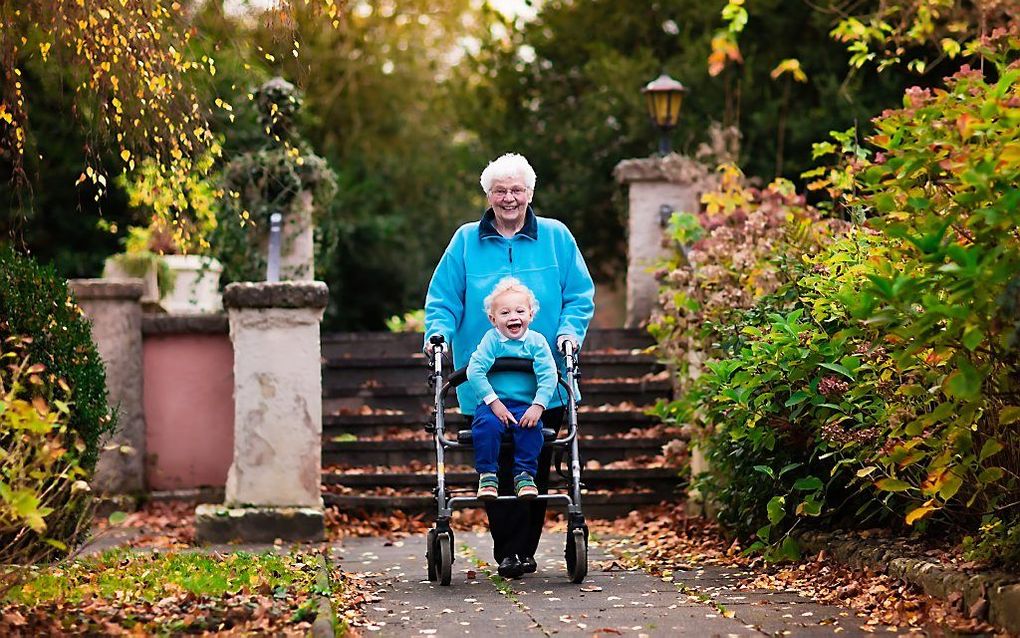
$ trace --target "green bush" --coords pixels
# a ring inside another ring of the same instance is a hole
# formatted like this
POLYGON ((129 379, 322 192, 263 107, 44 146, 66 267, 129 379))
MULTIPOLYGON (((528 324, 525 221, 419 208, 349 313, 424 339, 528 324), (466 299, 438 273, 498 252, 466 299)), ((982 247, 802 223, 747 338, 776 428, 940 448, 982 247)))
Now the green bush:
POLYGON ((25 567, 64 552, 87 522, 88 485, 85 470, 79 465, 79 455, 85 448, 82 439, 67 429, 73 407, 70 402, 71 388, 42 364, 34 363, 28 353, 31 339, 9 336, 0 345, 0 597, 25 574, 25 567))
MULTIPOLYGON (((68 290, 65 280, 57 276, 51 267, 45 267, 7 247, 0 250, 0 341, 15 336, 28 338, 25 347, 30 361, 43 366, 54 383, 60 378, 68 387, 68 392, 56 391, 55 398, 74 405, 67 422, 68 435, 81 441, 81 450, 70 441, 64 444, 71 452, 76 462, 90 477, 95 467, 103 439, 115 429, 115 416, 108 405, 105 370, 92 339, 90 325, 68 290)), ((64 529, 49 529, 53 538, 71 540, 77 525, 68 524, 64 529)))
MULTIPOLYGON (((756 535, 768 558, 795 558, 798 550, 789 533, 801 523, 868 525, 975 533, 965 544, 972 556, 1015 564, 1020 552, 1020 506, 1014 498, 1020 486, 1020 333, 1020 234, 1020 70, 1016 62, 1020 39, 999 31, 974 46, 990 64, 986 75, 966 67, 947 80, 944 90, 907 90, 902 109, 886 111, 874 121, 876 132, 862 148, 852 133, 836 134, 837 144, 819 144, 819 155, 842 149, 845 157, 837 168, 813 170, 814 188, 827 188, 857 223, 853 229, 818 244, 785 242, 759 261, 749 260, 737 275, 772 269, 778 286, 707 314, 702 299, 735 299, 744 292, 726 256, 761 250, 737 243, 712 252, 701 239, 682 250, 689 273, 664 277, 665 316, 656 324, 657 334, 683 374, 689 370, 690 352, 707 352, 700 375, 680 380, 681 398, 659 412, 697 425, 713 471, 701 485, 718 504, 721 519, 740 534, 756 535)), ((786 220, 796 219, 802 210, 788 199, 786 220)), ((747 220, 760 203, 744 197, 747 220)))

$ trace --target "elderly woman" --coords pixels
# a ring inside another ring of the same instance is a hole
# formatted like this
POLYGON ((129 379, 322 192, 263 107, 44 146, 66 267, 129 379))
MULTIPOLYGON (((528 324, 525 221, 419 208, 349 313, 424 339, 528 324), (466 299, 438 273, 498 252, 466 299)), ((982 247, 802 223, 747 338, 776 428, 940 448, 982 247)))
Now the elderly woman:
MULTIPOLYGON (((573 236, 564 224, 556 220, 537 216, 531 206, 536 182, 536 172, 522 155, 506 154, 489 163, 479 179, 490 205, 479 221, 466 223, 456 231, 431 278, 425 304, 425 344, 437 333, 452 345, 455 368, 464 368, 481 339, 491 327, 482 303, 501 278, 514 276, 535 293, 540 310, 529 327, 547 339, 562 371, 564 361, 559 353, 564 340, 571 340, 577 348, 583 341, 594 310, 594 284, 573 236)), ((542 531, 546 508, 545 500, 488 502, 486 507, 499 575, 515 578, 538 569, 534 557, 542 531)), ((562 423, 567 396, 560 386, 542 416, 545 427, 558 430, 562 423)), ((513 450, 505 449, 500 452, 498 476, 501 494, 512 494, 513 450)), ((456 389, 461 412, 471 416, 480 400, 467 383, 456 389)), ((540 456, 536 480, 540 493, 546 493, 549 479, 551 450, 545 449, 540 456)))

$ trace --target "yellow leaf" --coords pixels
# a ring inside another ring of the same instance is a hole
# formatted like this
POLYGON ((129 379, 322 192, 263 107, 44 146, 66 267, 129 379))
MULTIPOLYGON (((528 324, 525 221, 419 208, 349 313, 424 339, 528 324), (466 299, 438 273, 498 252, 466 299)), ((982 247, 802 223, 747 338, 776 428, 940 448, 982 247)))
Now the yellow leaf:
POLYGON ((799 60, 790 58, 792 59, 785 59, 771 71, 770 76, 773 79, 777 79, 782 75, 788 73, 792 75, 794 80, 800 82, 807 82, 807 77, 801 67, 799 60))
POLYGON ((905 521, 908 525, 913 525, 913 523, 925 517, 939 508, 926 504, 913 509, 906 514, 905 521))
POLYGON ((125 149, 121 151, 120 155, 122 159, 124 162, 128 162, 130 160, 131 154, 129 150, 125 149))

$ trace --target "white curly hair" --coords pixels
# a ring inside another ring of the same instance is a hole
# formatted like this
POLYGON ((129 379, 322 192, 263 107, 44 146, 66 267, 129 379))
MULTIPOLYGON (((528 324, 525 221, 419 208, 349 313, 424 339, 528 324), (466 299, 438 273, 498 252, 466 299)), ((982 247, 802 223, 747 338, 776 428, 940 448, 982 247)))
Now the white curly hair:
POLYGON ((507 153, 490 162, 480 175, 480 183, 485 193, 489 194, 494 180, 518 177, 522 178, 529 190, 534 190, 537 178, 536 173, 526 158, 516 153, 507 153))
POLYGON ((495 300, 502 295, 509 292, 517 292, 525 294, 528 298, 533 315, 537 314, 539 309, 539 304, 534 292, 515 277, 507 276, 500 280, 489 294, 485 298, 483 302, 485 312, 487 316, 491 316, 495 300))

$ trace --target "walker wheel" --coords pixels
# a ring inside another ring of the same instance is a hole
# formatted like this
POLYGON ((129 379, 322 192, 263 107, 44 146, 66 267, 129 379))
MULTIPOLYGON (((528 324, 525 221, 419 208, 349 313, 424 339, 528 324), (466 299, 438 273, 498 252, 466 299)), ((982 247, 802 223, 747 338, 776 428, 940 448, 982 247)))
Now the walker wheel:
POLYGON ((436 529, 430 529, 427 534, 426 545, 426 556, 428 580, 435 582, 438 578, 438 571, 436 563, 436 555, 434 550, 436 538, 436 529))
POLYGON ((575 584, 579 584, 583 582, 587 574, 588 569, 587 558, 587 541, 584 529, 580 528, 576 528, 569 531, 567 537, 565 555, 567 569, 571 582, 575 584))
POLYGON ((451 535, 445 531, 437 535, 436 541, 436 545, 438 549, 438 556, 439 560, 437 565, 440 585, 449 586, 451 582, 453 557, 452 550, 453 540, 451 535))

